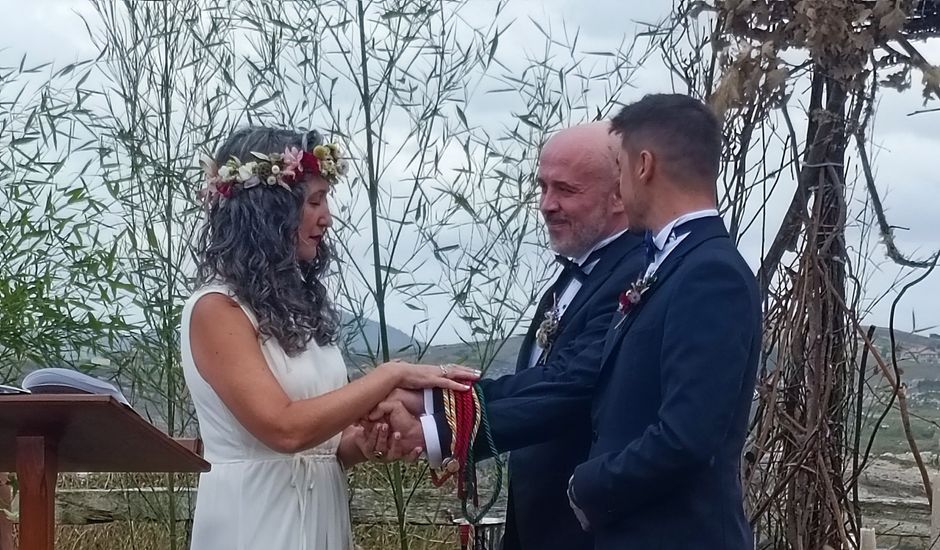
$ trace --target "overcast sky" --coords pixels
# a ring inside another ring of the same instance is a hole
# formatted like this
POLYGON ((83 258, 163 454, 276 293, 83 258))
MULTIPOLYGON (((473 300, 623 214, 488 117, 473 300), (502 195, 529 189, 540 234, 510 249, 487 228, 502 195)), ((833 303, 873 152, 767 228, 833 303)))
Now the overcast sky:
MULTIPOLYGON (((888 91, 882 93, 873 135, 876 146, 875 160, 878 184, 891 223, 898 227, 897 242, 904 253, 922 258, 940 247, 940 171, 931 162, 940 149, 940 112, 908 116, 912 112, 923 108, 919 74, 915 73, 912 89, 903 93, 888 91)), ((664 16, 666 2, 624 2, 620 0, 510 0, 508 11, 518 20, 502 38, 502 59, 521 56, 541 39, 528 17, 549 23, 559 33, 564 25, 570 31, 580 27, 579 49, 586 51, 611 48, 636 31, 636 21, 655 21, 664 16)), ((60 66, 95 53, 77 13, 91 13, 85 0, 0 0, 0 12, 9 16, 4 35, 5 48, 0 54, 0 64, 8 64, 27 53, 33 62, 53 61, 60 66)), ((936 273, 906 296, 899 309, 899 328, 911 330, 911 312, 916 312, 918 328, 940 324, 940 273, 936 273)), ((672 87, 668 72, 657 57, 643 67, 634 82, 636 87, 617 99, 627 103, 649 92, 670 91, 672 87)), ((868 298, 878 296, 905 272, 886 260, 883 247, 872 247, 868 298)), ((771 232, 775 231, 784 208, 792 195, 793 181, 784 181, 785 188, 771 206, 767 221, 771 232)), ((867 322, 885 325, 888 319, 889 299, 873 307, 867 322)), ((940 65, 940 40, 918 45, 929 61, 940 65)), ((759 242, 747 239, 742 245, 742 251, 754 267, 759 260, 759 242)), ((492 0, 473 0, 471 6, 493 6, 492 0)), ((402 319, 409 319, 414 313, 400 307, 402 319)), ((855 198, 860 201, 865 198, 861 187, 855 198)), ((486 14, 487 9, 467 15, 486 14)))

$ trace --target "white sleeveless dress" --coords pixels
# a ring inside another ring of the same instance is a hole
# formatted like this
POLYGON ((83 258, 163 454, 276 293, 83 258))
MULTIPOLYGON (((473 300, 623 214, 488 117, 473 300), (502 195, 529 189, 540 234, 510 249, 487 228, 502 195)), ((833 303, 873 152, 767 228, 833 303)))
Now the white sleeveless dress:
MULTIPOLYGON (((282 454, 271 449, 248 432, 236 419, 196 369, 191 351, 189 334, 192 309, 200 298, 209 293, 220 293, 235 298, 227 286, 215 285, 198 290, 186 301, 181 320, 181 347, 184 376, 195 406, 206 460, 211 463, 211 471, 200 476, 196 501, 191 550, 352 550, 353 546, 349 513, 346 475, 336 456, 339 434, 315 448, 294 454, 282 454)), ((259 343, 270 370, 291 399, 298 400, 317 396, 341 387, 348 381, 342 354, 336 346, 319 347, 313 340, 302 354, 290 358, 273 338, 259 343)), ((246 306, 241 307, 257 329, 257 319, 246 306)))

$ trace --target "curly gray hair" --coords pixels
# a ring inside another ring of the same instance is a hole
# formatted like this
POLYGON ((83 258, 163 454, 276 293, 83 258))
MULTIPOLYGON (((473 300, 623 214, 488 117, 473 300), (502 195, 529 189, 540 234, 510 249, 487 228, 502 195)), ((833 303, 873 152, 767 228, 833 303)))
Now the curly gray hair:
MULTIPOLYGON (((230 286, 238 299, 252 310, 258 321, 258 330, 263 337, 274 338, 289 355, 297 355, 307 347, 311 339, 322 345, 336 342, 340 318, 321 280, 336 254, 326 239, 320 242, 316 257, 310 263, 299 260, 296 251, 297 235, 305 193, 304 184, 298 184, 289 191, 280 187, 259 186, 242 190, 221 203, 212 205, 198 241, 197 265, 197 281, 200 286, 214 282, 223 282, 230 286)), ((247 126, 234 132, 218 150, 214 160, 219 166, 233 157, 245 162, 253 160, 251 152, 276 153, 293 146, 307 151, 323 142, 322 135, 316 131, 301 133, 289 130, 247 126)))

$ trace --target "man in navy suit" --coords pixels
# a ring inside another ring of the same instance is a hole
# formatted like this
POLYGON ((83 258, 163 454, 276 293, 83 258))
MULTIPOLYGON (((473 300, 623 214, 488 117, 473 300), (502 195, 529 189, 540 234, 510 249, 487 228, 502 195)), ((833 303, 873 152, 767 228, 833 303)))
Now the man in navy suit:
POLYGON ((612 121, 613 132, 623 140, 619 155, 621 197, 633 229, 647 230, 648 269, 623 294, 619 313, 606 338, 591 407, 592 441, 589 459, 576 468, 567 489, 571 505, 583 526, 595 534, 596 549, 741 550, 753 548, 753 537, 743 506, 740 465, 761 345, 760 299, 754 275, 738 252, 715 209, 721 145, 720 123, 710 109, 700 102, 684 95, 651 95, 624 108, 612 121))
MULTIPOLYGON (((604 121, 570 128, 553 135, 544 146, 539 161, 540 210, 546 223, 550 243, 564 269, 542 297, 518 355, 515 374, 481 382, 495 444, 500 452, 511 450, 509 464, 510 482, 503 550, 587 550, 594 547, 593 537, 582 529, 568 506, 566 487, 576 465, 587 459, 590 442, 590 400, 570 401, 565 394, 520 406, 516 396, 532 385, 557 379, 569 367, 583 371, 573 377, 586 381, 597 375, 604 337, 616 311, 617 296, 626 282, 636 277, 645 264, 641 236, 627 232, 628 221, 619 198, 617 156, 620 141, 610 133, 610 124, 604 121), (533 421, 544 415, 557 415, 565 420, 552 426, 536 427, 533 421), (551 337, 538 331, 549 316, 557 322, 551 337)), ((423 414, 424 433, 418 430, 418 439, 405 444, 426 447, 431 466, 438 466, 448 458, 452 435, 442 413, 441 392, 421 394, 399 392, 397 396, 413 414, 423 414)), ((474 453, 479 458, 488 456, 489 450, 479 438, 474 453)), ((392 422, 397 431, 414 433, 397 417, 393 415, 392 422)))

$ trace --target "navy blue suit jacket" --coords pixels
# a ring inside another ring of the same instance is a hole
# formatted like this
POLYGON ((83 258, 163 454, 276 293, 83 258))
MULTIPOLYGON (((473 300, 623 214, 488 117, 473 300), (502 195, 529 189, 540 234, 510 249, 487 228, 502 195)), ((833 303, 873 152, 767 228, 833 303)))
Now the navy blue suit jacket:
POLYGON ((606 339, 591 408, 593 439, 589 459, 574 470, 573 496, 590 523, 597 549, 678 550, 750 550, 754 540, 743 506, 740 465, 761 344, 760 300, 755 279, 718 217, 693 220, 676 229, 677 234, 689 233, 658 269, 656 282, 636 307, 615 323, 606 339))
MULTIPOLYGON (((641 236, 626 233, 609 244, 561 318, 556 337, 542 365, 528 367, 537 329, 541 319, 534 319, 518 355, 515 374, 481 382, 487 413, 496 447, 500 452, 511 451, 509 463, 510 480, 506 527, 503 543, 503 550, 587 550, 594 547, 593 537, 581 529, 567 502, 566 487, 575 467, 586 460, 591 442, 590 401, 584 397, 584 391, 574 390, 581 398, 561 392, 532 399, 526 394, 530 387, 561 380, 576 379, 582 384, 590 385, 599 372, 603 341, 616 311, 619 294, 644 266, 644 252, 641 236), (566 372, 569 368, 579 370, 577 374, 566 372)), ((442 448, 447 456, 451 435, 442 414, 437 414, 436 419, 442 448)), ((476 456, 490 456, 479 437, 474 451, 476 456)), ((440 411, 440 393, 435 391, 436 410, 440 411)))

